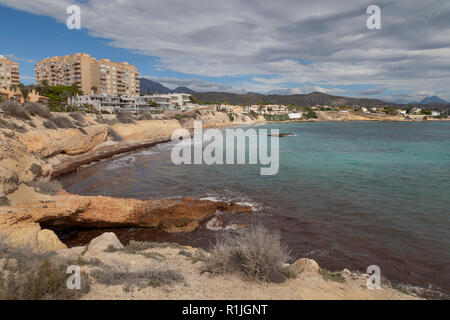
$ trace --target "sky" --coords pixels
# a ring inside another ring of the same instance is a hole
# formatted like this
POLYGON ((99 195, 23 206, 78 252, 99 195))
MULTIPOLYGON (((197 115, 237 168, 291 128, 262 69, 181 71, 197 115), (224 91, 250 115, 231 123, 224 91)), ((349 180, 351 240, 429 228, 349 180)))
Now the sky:
POLYGON ((406 103, 420 100, 427 96, 437 95, 450 102, 450 0, 444 0, 339 0, 280 0, 276 1, 256 0, 132 0, 71 0, 0 0, 0 54, 19 62, 22 82, 27 84, 34 83, 34 66, 38 60, 51 56, 85 52, 98 59, 107 58, 117 61, 126 61, 137 66, 141 76, 160 82, 170 88, 185 86, 197 91, 222 91, 238 93, 253 92, 268 94, 293 94, 317 91, 335 95, 380 99, 406 103), (65 24, 69 16, 66 12, 67 7, 75 4, 81 8, 81 30, 69 30, 65 24), (381 10, 381 29, 370 30, 365 22, 372 15, 367 13, 368 5, 378 5, 381 10))

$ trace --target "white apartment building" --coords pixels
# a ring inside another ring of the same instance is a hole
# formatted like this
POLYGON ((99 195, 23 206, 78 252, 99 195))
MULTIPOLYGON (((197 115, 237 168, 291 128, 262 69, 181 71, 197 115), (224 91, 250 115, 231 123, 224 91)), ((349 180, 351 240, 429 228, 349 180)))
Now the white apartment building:
POLYGON ((158 105, 157 110, 173 110, 177 109, 181 110, 185 110, 189 109, 190 103, 190 95, 186 94, 160 94, 141 96, 134 96, 124 95, 120 96, 100 94, 98 95, 79 95, 72 98, 72 100, 68 99, 68 103, 71 103, 75 106, 80 107, 86 105, 92 105, 98 111, 107 111, 112 113, 118 110, 130 111, 135 112, 153 110, 149 105, 150 100, 158 105))

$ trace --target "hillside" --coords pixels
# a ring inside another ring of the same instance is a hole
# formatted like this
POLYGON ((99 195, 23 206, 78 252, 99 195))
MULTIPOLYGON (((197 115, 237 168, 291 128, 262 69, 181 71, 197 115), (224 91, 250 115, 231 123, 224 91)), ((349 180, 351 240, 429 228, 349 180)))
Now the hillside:
POLYGON ((172 90, 168 88, 157 82, 144 78, 140 78, 140 91, 142 94, 153 93, 167 94, 172 92, 172 90))
POLYGON ((446 101, 437 96, 430 96, 432 97, 427 96, 427 97, 420 101, 419 104, 447 104, 450 103, 446 101))
POLYGON ((201 103, 219 103, 239 105, 254 104, 276 104, 289 105, 294 103, 300 106, 329 105, 330 106, 353 105, 364 106, 378 106, 382 107, 389 106, 397 108, 412 108, 412 106, 424 108, 431 110, 450 111, 450 103, 436 96, 426 98, 419 103, 403 104, 391 102, 387 102, 379 99, 357 98, 329 95, 325 93, 318 92, 314 92, 307 94, 285 95, 268 95, 253 93, 238 94, 225 92, 196 92, 186 87, 179 87, 173 90, 170 89, 157 82, 145 78, 141 78, 141 93, 146 94, 149 92, 165 94, 170 93, 183 93, 192 94, 201 103))
POLYGON ((315 92, 307 94, 287 95, 265 95, 254 93, 249 93, 241 95, 232 93, 214 92, 209 92, 205 93, 195 93, 194 95, 199 101, 218 102, 228 102, 232 104, 255 104, 259 103, 280 104, 288 105, 294 103, 295 103, 301 106, 322 105, 349 105, 372 106, 383 106, 387 105, 392 106, 398 106, 397 104, 385 102, 377 99, 369 99, 351 98, 338 96, 334 96, 319 92, 315 92))

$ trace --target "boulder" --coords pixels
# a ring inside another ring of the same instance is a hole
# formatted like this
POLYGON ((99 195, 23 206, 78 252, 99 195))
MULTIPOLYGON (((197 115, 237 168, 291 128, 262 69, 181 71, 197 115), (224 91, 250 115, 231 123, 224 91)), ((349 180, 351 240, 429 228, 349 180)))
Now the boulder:
POLYGON ((319 269, 319 266, 315 260, 306 258, 301 258, 296 261, 292 264, 290 265, 289 270, 294 273, 296 274, 305 273, 309 273, 311 274, 318 273, 319 269))
POLYGON ((88 246, 87 250, 84 255, 85 258, 94 258, 98 255, 104 252, 109 248, 112 247, 115 249, 120 250, 124 248, 115 234, 111 232, 107 232, 109 233, 104 233, 100 236, 91 240, 88 246))
POLYGON ((19 224, 15 226, 9 226, 3 229, 2 232, 7 238, 12 248, 25 249, 34 253, 42 253, 60 250, 67 248, 58 238, 53 231, 39 228, 41 227, 37 224, 19 224))

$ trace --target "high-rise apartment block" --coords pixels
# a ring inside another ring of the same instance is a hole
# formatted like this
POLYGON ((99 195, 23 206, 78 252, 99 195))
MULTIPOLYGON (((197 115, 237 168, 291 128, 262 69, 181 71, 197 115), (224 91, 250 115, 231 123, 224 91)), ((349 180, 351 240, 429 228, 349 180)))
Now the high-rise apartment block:
POLYGON ((134 96, 139 95, 140 87, 138 78, 139 74, 136 67, 126 62, 117 63, 108 59, 104 59, 98 60, 87 54, 81 53, 59 57, 58 56, 47 58, 38 62, 35 68, 36 78, 37 84, 45 80, 51 85, 61 85, 68 86, 76 84, 80 90, 87 94, 97 94, 113 96, 118 96, 125 95, 134 96))
POLYGON ((17 62, 13 62, 8 58, 1 55, 0 56, 0 88, 6 88, 15 87, 19 85, 20 84, 19 65, 17 62))

